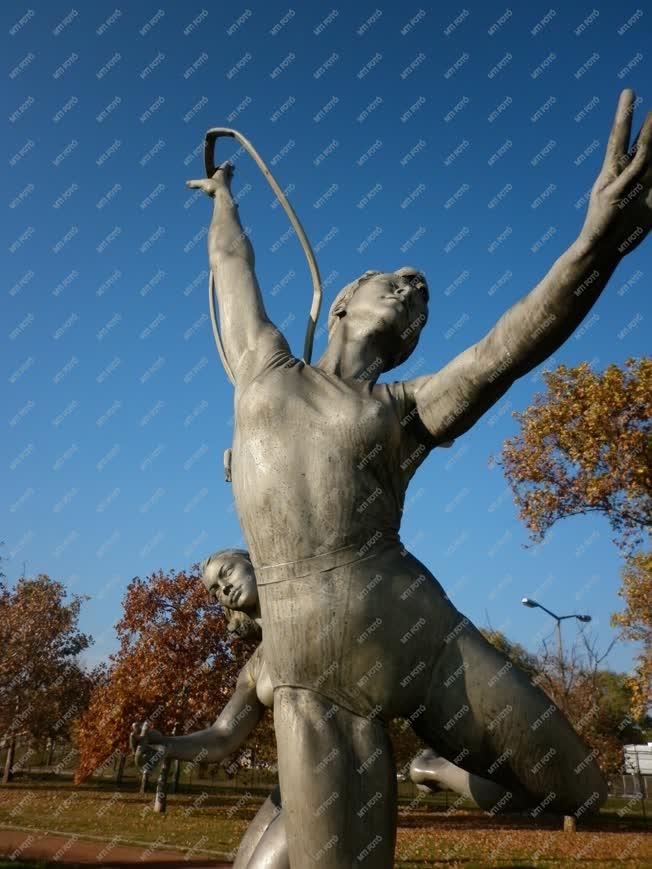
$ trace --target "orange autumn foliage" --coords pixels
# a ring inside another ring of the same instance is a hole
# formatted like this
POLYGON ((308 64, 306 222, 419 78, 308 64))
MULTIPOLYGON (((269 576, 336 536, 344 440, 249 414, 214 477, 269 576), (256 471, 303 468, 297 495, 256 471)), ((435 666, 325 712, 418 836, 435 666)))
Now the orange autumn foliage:
POLYGON ((0 583, 0 733, 12 736, 20 732, 37 738, 67 736, 71 726, 81 710, 86 706, 93 677, 80 666, 76 657, 93 642, 90 637, 79 631, 78 622, 83 597, 74 595, 68 601, 65 586, 44 574, 33 578, 21 577, 12 589, 0 583))
POLYGON ((638 657, 634 674, 628 679, 628 684, 634 695, 633 712, 637 719, 643 719, 649 707, 652 694, 652 552, 640 552, 627 557, 625 566, 622 573, 622 587, 618 594, 625 599, 625 610, 612 616, 612 624, 620 628, 624 639, 643 643, 643 652, 638 657))

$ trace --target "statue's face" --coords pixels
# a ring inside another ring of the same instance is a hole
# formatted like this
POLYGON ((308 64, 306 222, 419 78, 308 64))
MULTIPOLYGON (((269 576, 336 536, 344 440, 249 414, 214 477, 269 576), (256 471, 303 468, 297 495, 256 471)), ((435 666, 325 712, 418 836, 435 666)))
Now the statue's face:
POLYGON ((235 610, 250 611, 258 605, 258 595, 255 574, 249 560, 237 555, 225 555, 222 559, 212 561, 205 569, 202 580, 204 585, 211 597, 221 604, 235 610))
POLYGON ((346 319, 365 333, 385 336, 389 354, 397 356, 397 349, 401 342, 413 343, 427 319, 429 293, 425 277, 415 269, 406 267, 394 272, 374 275, 360 285, 346 306, 346 319))

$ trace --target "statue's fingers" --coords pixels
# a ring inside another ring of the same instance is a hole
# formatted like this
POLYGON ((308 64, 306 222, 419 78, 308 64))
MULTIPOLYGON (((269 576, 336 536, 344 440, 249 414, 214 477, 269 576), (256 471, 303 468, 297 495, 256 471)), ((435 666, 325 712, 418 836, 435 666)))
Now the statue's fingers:
POLYGON ((629 163, 619 177, 616 192, 621 194, 627 186, 647 175, 652 163, 652 111, 649 111, 635 141, 634 152, 629 163))
POLYGON ((634 149, 633 161, 636 157, 640 157, 641 168, 648 169, 650 161, 652 157, 652 111, 649 111, 643 124, 636 138, 634 149))
POLYGON ((639 144, 642 132, 645 125, 645 122, 639 130, 632 142, 631 146, 626 156, 626 166, 630 163, 638 151, 639 144))
POLYGON ((192 189, 194 188, 203 189, 206 180, 201 179, 199 180, 190 180, 186 181, 186 186, 192 189))
POLYGON ((626 89, 621 92, 607 146, 602 170, 615 176, 619 174, 623 167, 628 151, 635 97, 634 90, 626 89))
POLYGON ((228 160, 219 165, 213 174, 211 180, 217 180, 221 176, 224 181, 230 182, 234 174, 235 166, 228 160))

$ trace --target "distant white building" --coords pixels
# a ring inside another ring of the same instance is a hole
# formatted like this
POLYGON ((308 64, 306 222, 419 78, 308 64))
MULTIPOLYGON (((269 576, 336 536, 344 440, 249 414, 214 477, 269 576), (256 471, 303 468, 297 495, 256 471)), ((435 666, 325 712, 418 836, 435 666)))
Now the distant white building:
POLYGON ((652 775, 652 742, 641 745, 624 745, 625 771, 628 774, 633 774, 652 775))

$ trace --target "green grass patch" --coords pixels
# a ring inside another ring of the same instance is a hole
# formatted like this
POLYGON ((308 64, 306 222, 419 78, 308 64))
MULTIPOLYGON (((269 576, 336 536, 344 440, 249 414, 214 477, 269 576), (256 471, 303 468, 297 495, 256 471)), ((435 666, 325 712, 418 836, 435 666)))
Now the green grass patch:
MULTIPOLYGON (((396 869, 422 869, 435 866, 458 867, 559 867, 571 865, 577 869, 605 869, 610 866, 637 869, 652 866, 652 839, 642 817, 635 816, 635 805, 626 800, 611 801, 604 813, 581 824, 574 835, 561 831, 561 818, 547 817, 535 821, 524 815, 492 817, 460 807, 453 812, 447 811, 445 794, 437 793, 418 801, 403 799, 400 803, 396 869)), ((152 812, 153 796, 102 788, 16 784, 0 789, 0 825, 102 838, 106 843, 118 837, 120 844, 148 845, 177 850, 192 850, 195 857, 204 852, 213 859, 229 859, 266 795, 248 790, 220 792, 205 789, 168 797, 168 811, 164 816, 152 812)), ((5 860, 0 869, 18 864, 5 860)), ((36 861, 27 865, 43 867, 48 864, 36 861)), ((448 796, 449 809, 454 801, 448 796)))

